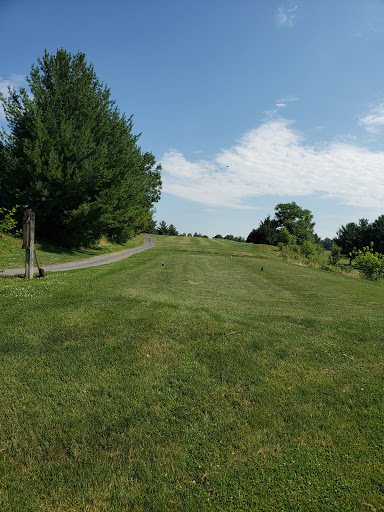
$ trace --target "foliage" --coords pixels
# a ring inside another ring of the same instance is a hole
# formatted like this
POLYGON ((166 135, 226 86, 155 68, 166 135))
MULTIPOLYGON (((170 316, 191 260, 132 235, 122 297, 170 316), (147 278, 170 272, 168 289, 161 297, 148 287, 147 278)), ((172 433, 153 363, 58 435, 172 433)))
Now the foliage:
POLYGON ((321 241, 314 231, 314 227, 313 216, 310 210, 301 208, 294 202, 290 203, 279 203, 275 208, 275 218, 271 219, 269 215, 264 221, 261 221, 259 227, 251 231, 247 238, 247 242, 252 243, 262 243, 271 245, 275 245, 280 242, 287 245, 297 244, 301 246, 306 241, 311 241, 317 244, 321 241))
POLYGON ((269 215, 267 218, 260 222, 260 224, 258 228, 251 231, 247 238, 247 243, 262 244, 272 245, 276 245, 278 239, 277 226, 278 228, 277 219, 271 219, 269 215))
POLYGON ((16 229, 17 221, 14 217, 17 210, 19 206, 14 206, 13 208, 9 209, 4 208, 0 207, 0 233, 3 234, 11 234, 11 233, 15 234, 17 233, 16 229))
POLYGON ((8 241, 5 235, 9 235, 11 234, 15 235, 19 235, 20 231, 16 229, 17 225, 17 221, 14 217, 18 207, 14 206, 13 208, 9 209, 4 208, 0 207, 0 250, 4 250, 5 247, 8 246, 8 241))
POLYGON ((62 245, 77 247, 91 245, 104 234, 116 242, 122 243, 147 226, 153 215, 152 205, 159 200, 161 184, 160 167, 151 153, 143 153, 138 145, 138 136, 132 134, 133 123, 132 118, 121 115, 110 95, 110 90, 99 81, 92 66, 87 64, 83 53, 72 54, 61 48, 54 54, 45 53, 32 68, 28 79, 31 95, 24 89, 10 91, 10 96, 2 101, 11 134, 3 133, 0 155, 0 169, 2 173, 0 193, 0 202, 6 206, 18 203, 30 205, 37 214, 39 234, 62 245))
POLYGON ((162 235, 167 235, 168 233, 168 227, 165 221, 163 220, 161 221, 160 221, 157 227, 157 234, 162 235))
POLYGON ((322 244, 324 249, 327 250, 331 250, 332 244, 333 246, 333 241, 328 237, 327 237, 321 241, 321 245, 322 244))
POLYGON ((337 233, 336 243, 342 248, 342 254, 350 258, 350 265, 354 258, 358 255, 358 251, 370 245, 371 241, 380 253, 384 253, 384 215, 380 215, 374 222, 370 224, 367 219, 360 219, 358 224, 352 222, 340 227, 337 233))
POLYGON ((295 203, 296 202, 286 203, 287 204, 281 203, 275 206, 275 215, 278 227, 285 227, 290 233, 296 237, 298 245, 302 245, 306 240, 313 240, 314 234, 313 230, 315 225, 313 221, 313 216, 310 210, 302 208, 295 203))
POLYGON ((236 236, 229 234, 224 237, 224 239, 239 242, 245 242, 245 240, 244 238, 240 236, 236 236))
POLYGON ((170 224, 168 227, 168 234, 172 236, 178 236, 179 234, 176 228, 173 224, 170 224))
POLYGON ((329 264, 333 266, 337 265, 337 264, 340 260, 342 257, 341 251, 342 251, 341 247, 335 244, 332 244, 331 249, 331 253, 329 256, 329 264))
POLYGON ((306 240, 300 247, 300 251, 303 256, 307 259, 311 261, 318 261, 319 255, 319 253, 323 250, 321 246, 315 245, 315 243, 310 240, 306 240))
POLYGON ((376 248, 378 252, 383 253, 384 253, 384 215, 380 215, 370 226, 371 230, 371 235, 370 239, 373 241, 376 248))
POLYGON ((350 253, 358 246, 360 234, 359 233, 359 228, 357 224, 351 222, 340 228, 337 232, 337 243, 341 248, 343 254, 350 257, 350 253))
POLYGON ((156 230, 157 234, 162 235, 178 236, 179 234, 176 228, 172 223, 168 226, 164 220, 163 220, 159 222, 159 223, 156 230))
POLYGON ((279 230, 277 237, 278 242, 284 246, 286 245, 290 246, 295 245, 297 241, 295 236, 290 233, 287 228, 284 227, 279 230))
MULTIPOLYGON (((284 259, 289 259, 301 261, 305 264, 311 263, 318 263, 320 255, 323 251, 323 247, 319 244, 315 244, 313 241, 309 240, 306 241, 301 245, 294 243, 294 237, 293 238, 293 242, 289 244, 290 243, 286 244, 282 242, 279 242, 279 246, 280 254, 284 259)), ((288 230, 285 231, 290 235, 289 234, 288 230)))
POLYGON ((363 250, 359 250, 356 259, 356 263, 359 268, 361 275, 367 279, 375 281, 384 276, 384 255, 380 253, 374 251, 373 244, 372 242, 370 245, 363 248, 363 250))

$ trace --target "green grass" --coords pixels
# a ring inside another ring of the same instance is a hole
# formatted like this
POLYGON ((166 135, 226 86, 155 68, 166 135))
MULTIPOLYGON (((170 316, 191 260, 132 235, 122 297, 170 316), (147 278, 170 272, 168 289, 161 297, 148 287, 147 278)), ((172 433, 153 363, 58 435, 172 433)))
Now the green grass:
POLYGON ((384 371, 384 285, 283 262, 272 248, 219 240, 154 236, 157 247, 115 264, 79 271, 51 274, 45 279, 26 280, 14 278, 0 278, 0 378, 2 394, 0 404, 0 511, 151 511, 364 511, 384 509, 384 371))
MULTIPOLYGON (((78 250, 72 250, 58 247, 49 243, 36 241, 36 249, 41 266, 78 260, 91 257, 105 254, 139 246, 144 244, 144 239, 142 235, 138 236, 124 244, 115 244, 110 242, 103 238, 97 247, 78 250)), ((7 237, 8 245, 2 250, 0 250, 0 269, 22 268, 25 264, 25 250, 22 249, 22 239, 18 238, 7 237)))

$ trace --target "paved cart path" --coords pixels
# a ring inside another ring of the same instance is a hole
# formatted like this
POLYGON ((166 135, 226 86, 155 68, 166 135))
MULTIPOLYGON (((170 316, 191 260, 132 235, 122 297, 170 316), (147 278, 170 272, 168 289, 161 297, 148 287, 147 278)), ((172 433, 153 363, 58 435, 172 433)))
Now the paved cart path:
MULTIPOLYGON (((144 235, 145 242, 143 246, 138 247, 117 252, 93 257, 81 260, 58 264, 46 265, 41 266, 47 272, 53 272, 87 268, 116 262, 129 257, 130 256, 155 247, 155 244, 151 237, 144 235)), ((8 276, 20 274, 25 274, 25 268, 19 268, 15 269, 8 269, 0 272, 0 276, 8 276)), ((34 271, 38 272, 37 266, 35 264, 34 271)))

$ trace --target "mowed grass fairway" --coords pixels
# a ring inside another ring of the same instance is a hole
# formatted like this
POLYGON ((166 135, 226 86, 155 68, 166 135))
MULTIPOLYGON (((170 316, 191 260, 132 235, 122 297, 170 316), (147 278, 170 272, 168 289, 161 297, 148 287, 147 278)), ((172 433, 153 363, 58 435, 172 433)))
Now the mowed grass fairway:
POLYGON ((384 285, 282 262, 272 248, 219 240, 154 236, 157 247, 115 264, 85 270, 54 274, 33 281, 11 278, 0 278, 1 331, 0 352, 0 511, 56 511, 357 511, 384 510, 384 285))

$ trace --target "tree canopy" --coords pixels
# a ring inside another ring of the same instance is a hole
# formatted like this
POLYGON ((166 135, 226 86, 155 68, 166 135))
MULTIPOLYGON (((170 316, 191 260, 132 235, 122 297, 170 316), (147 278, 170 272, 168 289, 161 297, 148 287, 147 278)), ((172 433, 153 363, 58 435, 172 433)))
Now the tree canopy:
POLYGON ((291 235, 295 236, 298 244, 301 245, 306 241, 310 240, 313 241, 314 237, 314 228, 315 224, 313 221, 313 216, 310 210, 301 208, 295 201, 290 203, 279 203, 275 208, 275 216, 278 227, 285 227, 291 235))
POLYGON ((54 54, 45 53, 32 68, 27 80, 30 88, 30 94, 24 89, 10 91, 8 99, 2 98, 3 106, 9 126, 9 133, 2 133, 0 144, 0 203, 9 208, 16 204, 27 204, 36 212, 38 232, 47 238, 67 246, 86 246, 95 242, 104 234, 116 241, 123 242, 152 223, 153 204, 159 200, 161 187, 161 166, 156 164, 155 157, 150 153, 142 151, 138 144, 139 135, 132 134, 133 121, 120 112, 110 94, 110 90, 99 81, 92 66, 87 64, 83 53, 72 54, 61 48, 54 54))

